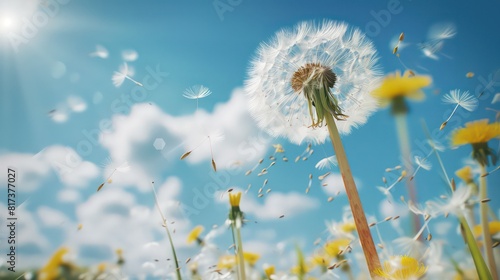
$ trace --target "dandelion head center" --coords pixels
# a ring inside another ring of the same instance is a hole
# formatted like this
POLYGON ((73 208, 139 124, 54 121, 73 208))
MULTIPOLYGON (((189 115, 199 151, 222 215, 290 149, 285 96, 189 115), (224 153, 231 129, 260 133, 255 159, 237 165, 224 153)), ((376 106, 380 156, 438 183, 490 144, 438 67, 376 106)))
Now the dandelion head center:
POLYGON ((333 88, 337 78, 335 74, 330 67, 324 66, 319 63, 308 63, 299 68, 293 75, 291 81, 292 88, 296 92, 301 92, 305 86, 321 86, 325 85, 329 88, 333 88))

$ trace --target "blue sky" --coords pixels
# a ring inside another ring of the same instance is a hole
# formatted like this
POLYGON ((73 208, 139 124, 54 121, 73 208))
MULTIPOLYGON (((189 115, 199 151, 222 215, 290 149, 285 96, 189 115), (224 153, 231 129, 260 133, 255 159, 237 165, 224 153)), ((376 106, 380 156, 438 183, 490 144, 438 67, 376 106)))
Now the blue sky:
MULTIPOLYGON (((433 84, 425 90, 427 97, 424 102, 411 104, 409 123, 413 152, 418 153, 425 136, 420 123, 423 119, 439 141, 448 146, 450 131, 466 122, 483 118, 494 120, 495 114, 485 108, 500 108, 491 102, 500 85, 500 38, 495 35, 500 23, 494 20, 500 4, 493 1, 258 1, 237 0, 226 12, 218 12, 214 1, 95 1, 61 0, 44 26, 35 26, 34 36, 15 46, 5 33, 20 32, 32 16, 57 2, 27 0, 22 4, 1 0, 0 19, 3 23, 0 33, 0 127, 3 132, 0 141, 0 166, 19 166, 18 203, 27 200, 20 210, 19 223, 35 223, 22 226, 20 259, 26 259, 24 266, 40 266, 48 255, 61 245, 73 246, 88 265, 111 258, 111 248, 130 245, 131 239, 102 236, 103 244, 91 237, 78 237, 84 234, 112 235, 121 233, 87 228, 104 225, 88 207, 100 207, 114 220, 112 207, 132 206, 154 211, 149 184, 153 179, 165 198, 189 206, 194 206, 193 198, 212 185, 222 191, 231 187, 245 189, 251 184, 248 219, 259 223, 249 223, 242 233, 249 247, 261 252, 269 261, 274 252, 265 246, 283 241, 291 247, 297 241, 310 253, 317 237, 326 238, 325 220, 342 220, 343 208, 348 205, 344 194, 328 204, 328 192, 323 189, 316 177, 326 172, 315 169, 316 162, 333 153, 330 143, 313 147, 315 153, 306 161, 292 161, 307 148, 262 134, 248 115, 242 89, 250 61, 260 43, 266 41, 277 31, 305 20, 321 21, 325 19, 343 21, 364 31, 373 42, 379 53, 379 63, 385 73, 405 69, 392 52, 391 40, 404 31, 406 47, 400 50, 403 63, 418 73, 432 76, 433 84), (121 53, 125 50, 136 50, 139 59, 127 63, 135 69, 134 77, 139 81, 157 71, 155 83, 137 98, 124 99, 138 93, 135 84, 127 80, 117 89, 110 79, 123 61, 121 53), (442 95, 453 89, 467 90, 477 96, 482 92, 478 108, 470 114, 461 108, 443 132, 436 130, 454 107, 441 102, 442 95), (417 44, 425 41, 429 30, 433 25, 451 23, 456 27, 457 35, 445 42, 437 60, 424 56, 417 44), (179 161, 179 155, 206 139, 206 134, 221 129, 226 137, 214 144, 214 155, 221 168, 215 173, 211 170, 209 147, 205 141, 187 160, 179 161), (275 143, 284 145, 289 162, 278 161, 265 176, 256 176, 259 170, 267 165, 275 143), (181 96, 185 89, 200 84, 209 88, 213 94, 199 101, 198 112, 195 101, 181 96), (95 190, 109 175, 122 161, 128 161, 132 168, 126 173, 117 172, 102 193, 95 190), (256 193, 266 178, 273 192, 257 200, 256 193), (110 54, 106 59, 90 56, 98 44, 104 46, 110 54), (243 176, 261 157, 266 159, 251 176, 243 176), (241 168, 231 174, 225 167, 236 160, 241 162, 241 168), (166 147, 160 152, 153 145, 156 138, 165 138, 166 147), (309 173, 314 175, 313 186, 309 194, 305 194, 309 173), (54 114, 67 111, 67 121, 54 121, 54 114), (82 253, 89 244, 103 249, 82 253), (88 232, 74 232, 80 222, 88 232), (98 197, 105 196, 124 198, 118 201, 98 197), (285 219, 268 216, 283 212, 285 219), (43 236, 36 242, 28 242, 34 236, 43 236), (474 77, 466 78, 466 72, 474 72, 474 77), (301 203, 289 205, 295 199, 301 203)), ((367 123, 343 139, 353 172, 361 186, 360 195, 367 213, 381 219, 380 204, 385 198, 375 187, 381 185, 385 169, 399 164, 395 125, 387 109, 381 109, 370 118, 367 123)), ((184 259, 196 253, 196 248, 186 246, 183 237, 194 225, 201 224, 208 229, 214 224, 222 225, 227 215, 227 204, 219 203, 216 195, 197 213, 188 217, 179 212, 178 204, 165 202, 173 220, 179 220, 177 241, 184 259)), ((416 179, 421 202, 448 193, 437 162, 433 156, 431 171, 421 170, 416 179)), ((444 152, 442 158, 449 174, 462 167, 472 150, 467 146, 444 152)), ((140 239, 145 242, 163 239, 156 221, 143 221, 150 232, 140 239)), ((488 177, 490 197, 499 197, 500 171, 488 177)), ((397 237, 392 227, 387 225, 379 228, 388 239, 397 237)), ((230 247, 230 237, 227 233, 216 241, 221 248, 230 247)), ((457 240, 454 246, 462 246, 453 225, 445 239, 457 240)), ((404 184, 396 186, 394 197, 405 194, 404 184)), ((494 198, 490 205, 498 212, 499 203, 494 198)), ((489 143, 493 149, 498 149, 498 139, 489 143)), ((407 221, 400 224, 406 230, 407 221)))

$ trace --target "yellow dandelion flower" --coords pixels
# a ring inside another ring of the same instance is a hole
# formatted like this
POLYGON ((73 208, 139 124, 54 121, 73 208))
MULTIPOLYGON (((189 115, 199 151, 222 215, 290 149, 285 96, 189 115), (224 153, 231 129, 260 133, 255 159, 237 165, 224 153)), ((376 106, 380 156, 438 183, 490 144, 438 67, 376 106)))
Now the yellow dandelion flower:
POLYGON ((229 193, 229 197, 230 205, 233 207, 239 207, 240 202, 241 198, 241 192, 239 192, 235 194, 231 193, 229 193))
POLYGON ((256 262, 260 259, 260 255, 255 253, 247 252, 243 252, 243 256, 245 261, 251 266, 254 266, 256 262))
POLYGON ((317 253, 319 254, 314 254, 311 259, 311 261, 312 265, 317 266, 328 266, 331 260, 331 258, 328 254, 322 253, 317 253))
POLYGON ((64 258, 64 257, 69 251, 69 249, 65 247, 61 247, 53 254, 45 266, 39 271, 38 275, 39 279, 44 280, 48 280, 57 279, 59 276, 59 267, 65 263, 64 258))
POLYGON ((415 100, 422 100, 425 96, 421 89, 430 85, 432 81, 431 76, 417 75, 411 75, 411 71, 406 71, 402 77, 399 71, 397 71, 393 74, 387 75, 379 88, 371 92, 372 96, 379 100, 379 101, 382 106, 386 106, 390 103, 397 100, 397 99, 408 98, 415 100))
POLYGON ((454 131, 451 138, 451 142, 453 146, 459 146, 467 144, 475 144, 486 143, 491 139, 500 137, 500 122, 496 122, 489 124, 487 119, 478 120, 466 123, 464 128, 461 128, 454 131))
POLYGON ((488 123, 488 119, 483 119, 466 123, 464 128, 459 128, 452 132, 451 139, 451 144, 454 146, 459 146, 467 144, 471 144, 473 149, 472 154, 472 158, 474 159, 483 166, 489 166, 489 157, 491 158, 491 162, 495 165, 497 160, 497 156, 495 151, 488 147, 488 141, 495 138, 500 138, 500 122, 488 123))
POLYGON ((264 272, 267 278, 270 279, 271 279, 272 276, 275 275, 275 266, 271 265, 267 266, 264 267, 264 272))
POLYGON ((236 259, 234 255, 224 255, 219 258, 219 260, 217 266, 218 269, 232 269, 236 264, 236 259))
POLYGON ((479 278, 477 275, 477 274, 476 270, 472 269, 467 270, 460 272, 462 273, 457 273, 453 278, 453 280, 479 280, 479 278))
MULTIPOLYGON (((489 222, 489 229, 490 235, 494 235, 500 232, 500 221, 496 220, 498 221, 493 221, 489 222)), ((474 226, 473 231, 474 236, 477 238, 478 238, 482 235, 483 229, 482 231, 482 227, 479 223, 478 225, 474 226)))
POLYGON ((99 263, 97 266, 97 269, 98 273, 104 273, 106 271, 107 265, 106 263, 102 262, 103 263, 99 263))
POLYGON ((427 269, 424 265, 420 263, 415 259, 411 257, 407 256, 403 256, 399 257, 394 257, 389 261, 384 261, 383 268, 375 270, 375 274, 384 278, 388 280, 414 280, 418 279, 424 275, 427 269))
POLYGON ((334 240, 327 243, 324 248, 327 253, 331 256, 337 257, 341 251, 342 250, 343 250, 349 246, 351 242, 351 240, 347 238, 341 238, 334 240))
POLYGON ((455 172, 456 176, 466 183, 467 184, 472 183, 473 181, 473 177, 472 170, 471 166, 466 166, 460 169, 455 172))
POLYGON ((305 262, 301 265, 296 265, 291 268, 291 273, 297 275, 303 275, 308 273, 313 269, 313 265, 311 263, 307 263, 305 262))
POLYGON ((347 233, 351 233, 355 231, 356 231, 356 227, 354 222, 347 222, 343 224, 342 224, 340 228, 342 232, 347 233))
POLYGON ((189 233, 187 239, 187 243, 190 244, 197 240, 201 240, 200 239, 199 237, 204 230, 204 227, 200 225, 198 225, 189 233))

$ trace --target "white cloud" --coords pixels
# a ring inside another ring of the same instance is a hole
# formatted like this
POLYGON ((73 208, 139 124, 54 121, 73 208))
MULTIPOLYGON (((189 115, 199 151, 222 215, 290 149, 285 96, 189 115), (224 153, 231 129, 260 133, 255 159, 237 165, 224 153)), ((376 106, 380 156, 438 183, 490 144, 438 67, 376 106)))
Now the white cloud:
MULTIPOLYGON (((331 196, 335 196, 338 194, 345 194, 345 190, 344 183, 342 177, 339 173, 331 173, 331 174, 327 176, 324 180, 321 181, 321 184, 328 184, 322 188, 327 195, 331 196)), ((358 190, 362 188, 362 185, 360 181, 355 178, 355 180, 356 186, 358 190)))
MULTIPOLYGON (((100 142, 109 152, 113 162, 129 162, 131 169, 127 174, 121 174, 114 179, 115 184, 136 186, 141 190, 147 190, 151 181, 160 179, 160 174, 168 168, 171 164, 180 162, 180 154, 199 146, 184 160, 191 163, 207 162, 206 170, 210 172, 210 144, 206 137, 212 135, 212 149, 218 169, 231 168, 235 162, 246 163, 254 163, 262 156, 269 147, 270 138, 258 129, 247 110, 246 97, 241 89, 235 89, 228 102, 217 104, 212 112, 207 112, 201 108, 193 114, 181 116, 172 116, 164 112, 158 107, 147 103, 134 105, 129 115, 118 115, 113 118, 113 131, 100 134, 100 142), (223 139, 216 140, 215 134, 223 134, 223 139), (161 140, 166 145, 153 145, 161 140)), ((107 175, 113 170, 107 170, 107 175)))
POLYGON ((61 190, 60 190, 57 195, 58 201, 65 203, 76 203, 81 201, 81 196, 79 192, 75 189, 66 188, 61 190))
POLYGON ((36 156, 43 160, 55 170, 61 182, 70 187, 87 187, 90 181, 96 178, 99 174, 99 168, 94 164, 88 161, 84 161, 78 154, 76 151, 68 147, 56 145, 45 148, 36 156))
MULTIPOLYGON (((167 240, 165 230, 161 225, 161 221, 151 193, 151 204, 145 205, 138 203, 134 195, 121 188, 104 188, 76 207, 77 223, 82 224, 82 229, 70 237, 67 243, 72 245, 77 251, 79 262, 94 264, 104 260, 114 259, 114 250, 121 247, 124 251, 124 257, 127 263, 126 274, 135 275, 148 272, 142 268, 143 263, 156 259, 165 260, 170 257, 170 246, 167 240), (158 246, 150 246, 153 242, 157 242, 158 246)), ((170 177, 157 190, 160 206, 168 222, 168 226, 173 236, 174 242, 180 260, 185 257, 183 251, 187 234, 192 227, 189 221, 183 218, 177 203, 181 190, 181 183, 178 178, 170 177)), ((162 263, 162 268, 166 264, 162 263)))
POLYGON ((43 225, 47 227, 58 227, 66 223, 70 223, 70 219, 62 212, 58 210, 46 206, 42 206, 37 209, 36 213, 39 220, 42 224, 43 225))
MULTIPOLYGON (((45 148, 37 154, 21 153, 12 153, 0 155, 0 168, 7 171, 7 168, 12 167, 16 170, 16 182, 19 187, 19 191, 31 192, 35 190, 51 175, 53 170, 57 174, 61 182, 67 186, 74 187, 83 187, 88 186, 89 182, 98 176, 99 170, 95 164, 84 160, 71 148, 63 146, 56 145, 45 148)), ((4 172, 0 174, 1 181, 7 181, 7 173, 4 172)))
POLYGON ((21 191, 30 192, 35 190, 43 183, 43 179, 50 175, 50 167, 43 160, 32 157, 35 155, 31 154, 11 153, 9 154, 0 155, 0 169, 5 171, 0 173, 0 180, 3 182, 7 182, 7 169, 11 167, 16 171, 16 190, 21 191))

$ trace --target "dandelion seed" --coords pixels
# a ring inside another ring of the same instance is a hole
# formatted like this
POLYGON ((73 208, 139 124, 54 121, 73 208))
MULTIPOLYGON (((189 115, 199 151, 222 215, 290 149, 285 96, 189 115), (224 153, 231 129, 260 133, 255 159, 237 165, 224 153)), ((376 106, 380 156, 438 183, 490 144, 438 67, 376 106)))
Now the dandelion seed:
POLYGON ((78 226, 77 230, 79 231, 83 228, 83 224, 78 224, 78 226))
POLYGON ((388 221, 392 219, 392 218, 390 215, 388 218, 387 216, 384 220, 384 221, 388 221))
POLYGON ((97 193, 99 191, 104 187, 105 183, 101 183, 98 187, 97 189, 97 193))
POLYGON ((285 215, 281 215, 279 218, 282 219, 280 218, 284 218, 285 215))
POLYGON ((315 168, 321 170, 326 168, 331 169, 333 165, 334 166, 337 166, 338 164, 337 160, 335 155, 332 156, 324 158, 318 162, 315 166, 315 168))
POLYGON ((328 197, 328 200, 326 201, 331 202, 334 200, 334 197, 330 197, 332 196, 328 197))
POLYGON ((122 51, 122 58, 125 62, 126 61, 132 62, 138 59, 138 55, 137 51, 133 50, 126 50, 122 51))
POLYGON ((498 246, 499 244, 500 246, 500 242, 498 241, 494 243, 493 242, 492 248, 494 248, 498 246))
POLYGON ((320 176, 318 176, 318 180, 322 181, 323 180, 331 174, 331 172, 328 172, 320 176))
POLYGON ((258 197, 259 198, 263 197, 263 194, 259 194, 258 197))
POLYGON ((491 171, 485 173, 481 175, 481 177, 485 177, 499 170, 500 168, 500 166, 497 166, 496 168, 491 171))
POLYGON ((185 262, 185 264, 189 263, 191 260, 191 258, 187 258, 185 262))
POLYGON ((93 52, 89 54, 89 56, 94 57, 98 57, 104 59, 108 58, 109 54, 108 50, 104 47, 100 45, 96 45, 96 50, 93 52))
POLYGON ((472 72, 467 72, 466 75, 467 78, 471 78, 474 77, 475 74, 472 72))
POLYGON ((442 50, 445 40, 453 38, 456 34, 456 30, 454 25, 449 23, 440 23, 432 26, 429 30, 427 40, 423 43, 419 44, 419 46, 424 55, 425 56, 432 59, 437 60, 440 58, 436 55, 442 50))
POLYGON ((429 163, 428 158, 432 153, 434 151, 431 151, 427 156, 423 158, 419 156, 415 156, 414 159, 416 165, 417 163, 417 167, 415 170, 413 174, 410 178, 410 180, 414 180, 413 179, 421 168, 426 170, 430 170, 432 166, 430 162, 429 163))
POLYGON ((383 245, 379 243, 380 244, 377 244, 378 247, 382 249, 384 249, 384 246, 383 245))
POLYGON ((267 193, 271 192, 271 189, 269 189, 265 192, 267 193))
POLYGON ((198 108, 198 100, 202 98, 204 98, 210 95, 211 95, 212 92, 207 88, 202 85, 196 85, 189 88, 184 91, 183 95, 185 98, 192 99, 196 100, 197 104, 197 110, 198 108))
POLYGON ((399 214, 398 216, 396 216, 392 219, 395 220, 396 220, 400 218, 399 214))
POLYGON ((137 85, 142 87, 143 85, 132 78, 130 77, 133 76, 133 71, 128 67, 127 63, 124 63, 124 64, 120 66, 119 71, 115 71, 113 77, 112 75, 112 80, 115 87, 120 87, 123 83, 125 79, 127 79, 131 81, 137 85))
POLYGON ((453 90, 448 94, 443 97, 443 102, 456 105, 449 117, 441 124, 440 131, 444 128, 459 107, 461 107, 469 112, 473 111, 477 108, 478 104, 478 100, 472 95, 467 91, 462 93, 458 90, 453 90))
POLYGON ((487 203, 491 201, 491 199, 488 198, 480 200, 481 203, 487 203))
POLYGON ((284 156, 283 156, 282 160, 285 162, 288 162, 288 158, 284 156))
POLYGON ((433 240, 432 239, 432 234, 430 233, 428 233, 428 235, 426 239, 429 241, 433 240))
POLYGON ((378 223, 375 222, 373 222, 369 224, 369 227, 372 227, 376 225, 378 223))
POLYGON ((491 102, 491 104, 496 104, 494 103, 500 102, 500 93, 496 93, 494 97, 491 102))
POLYGON ((399 36, 399 41, 403 41, 404 39, 404 32, 402 32, 399 36))
POLYGON ((192 150, 187 152, 186 152, 179 158, 182 160, 189 156, 192 152, 192 150))
POLYGON ((245 192, 246 193, 248 193, 249 189, 250 191, 251 185, 252 184, 249 184, 245 192))

